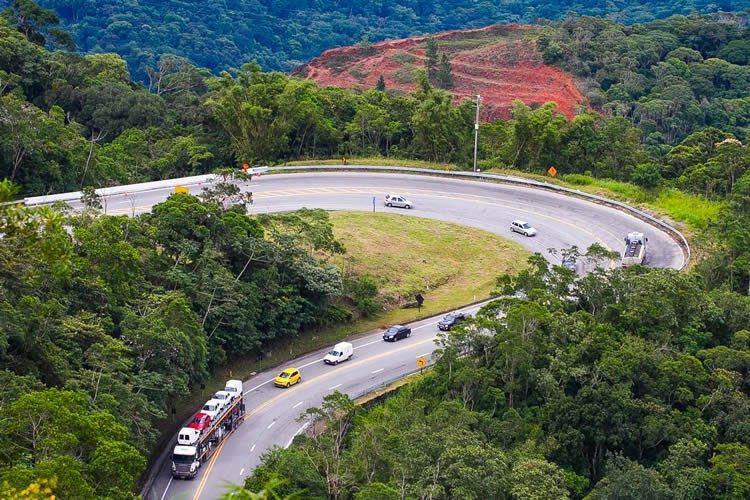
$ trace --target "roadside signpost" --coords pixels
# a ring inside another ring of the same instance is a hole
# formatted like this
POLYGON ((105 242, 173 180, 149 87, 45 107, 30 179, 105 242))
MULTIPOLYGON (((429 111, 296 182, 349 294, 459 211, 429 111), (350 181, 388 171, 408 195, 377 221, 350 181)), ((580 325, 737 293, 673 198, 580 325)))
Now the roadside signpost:
POLYGON ((423 357, 419 357, 416 361, 417 365, 420 369, 420 375, 422 372, 424 367, 426 366, 427 362, 425 358, 423 357))

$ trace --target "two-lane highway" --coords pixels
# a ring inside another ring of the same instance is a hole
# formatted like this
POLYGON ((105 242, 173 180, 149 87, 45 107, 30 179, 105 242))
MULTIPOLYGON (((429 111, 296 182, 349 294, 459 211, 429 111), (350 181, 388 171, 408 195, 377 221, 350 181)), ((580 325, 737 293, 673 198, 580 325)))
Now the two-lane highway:
MULTIPOLYGON (((254 202, 250 212, 263 213, 290 211, 304 207, 338 210, 381 211, 437 219, 482 229, 507 237, 553 261, 560 258, 547 253, 548 248, 566 248, 574 245, 583 250, 595 242, 618 252, 622 251, 624 235, 632 231, 642 231, 648 238, 647 265, 681 269, 685 258, 681 247, 668 233, 629 214, 604 205, 544 190, 514 185, 423 175, 363 172, 327 172, 272 175, 256 178, 244 188, 253 192, 254 202), (415 204, 412 210, 385 208, 382 202, 385 193, 402 193, 415 204), (538 229, 537 237, 529 238, 508 231, 512 219, 525 219, 538 229)), ((288 363, 302 369, 303 382, 287 390, 275 388, 271 381, 276 372, 265 372, 246 381, 248 414, 244 424, 218 448, 193 481, 172 480, 168 460, 162 467, 146 498, 160 500, 169 498, 212 499, 220 495, 228 483, 240 483, 257 465, 263 452, 275 445, 286 446, 302 427, 296 419, 305 409, 320 404, 324 396, 336 390, 352 395, 361 394, 416 368, 416 357, 430 354, 435 348, 437 318, 413 324, 413 337, 395 344, 385 344, 376 333, 355 340, 355 358, 334 368, 322 364, 323 350, 288 363)), ((107 196, 105 201, 107 213, 131 215, 147 211, 170 195, 173 188, 107 196)), ((201 186, 189 186, 193 195, 200 192, 201 186)))
MULTIPOLYGON (((168 465, 163 468, 152 489, 150 498, 216 498, 224 492, 228 483, 239 483, 259 464, 262 454, 273 446, 289 446, 296 435, 304 431, 304 424, 296 420, 308 408, 319 405, 325 396, 337 391, 356 397, 397 378, 401 375, 417 370, 417 358, 424 357, 429 359, 436 346, 434 341, 439 333, 436 317, 413 323, 411 337, 395 342, 384 342, 380 331, 361 337, 354 341, 354 354, 351 359, 336 366, 325 365, 322 360, 328 349, 318 351, 288 364, 301 369, 302 382, 287 389, 274 387, 273 380, 278 370, 270 370, 257 375, 246 382, 245 398, 247 411, 245 421, 234 434, 224 441, 216 451, 213 458, 207 462, 194 480, 172 480, 168 465)), ((473 314, 480 306, 462 309, 473 314)))
MULTIPOLYGON (((682 249, 669 234, 631 215, 607 206, 553 192, 515 185, 422 175, 366 172, 327 172, 319 173, 275 174, 255 178, 243 188, 252 191, 255 202, 251 207, 251 212, 258 213, 289 211, 305 207, 332 210, 349 210, 372 211, 374 197, 376 210, 441 220, 479 228, 511 238, 530 250, 547 255, 548 248, 566 248, 574 245, 583 250, 595 242, 620 253, 624 244, 623 239, 629 231, 642 231, 649 237, 647 264, 652 266, 681 268, 684 258, 682 249), (406 195, 415 205, 412 210, 383 207, 383 196, 388 192, 406 195), (512 219, 525 219, 539 230, 537 237, 529 238, 508 231, 512 219)), ((104 200, 108 214, 130 215, 149 211, 153 205, 163 201, 173 192, 173 187, 137 193, 113 195, 104 200)), ((199 194, 201 186, 189 186, 192 194, 199 194)), ((81 204, 73 202, 74 209, 81 204)))

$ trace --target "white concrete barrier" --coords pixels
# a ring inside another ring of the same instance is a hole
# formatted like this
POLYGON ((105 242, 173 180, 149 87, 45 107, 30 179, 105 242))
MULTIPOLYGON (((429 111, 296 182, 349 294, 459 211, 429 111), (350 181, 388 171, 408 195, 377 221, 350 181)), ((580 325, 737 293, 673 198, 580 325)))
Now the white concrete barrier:
MULTIPOLYGON (((203 175, 126 185, 95 189, 95 192, 100 196, 105 197, 115 195, 130 193, 136 193, 164 189, 171 189, 177 186, 191 186, 203 184, 212 183, 219 177, 215 174, 203 175)), ((72 192, 41 196, 25 198, 23 200, 24 205, 29 206, 41 205, 53 203, 59 201, 67 202, 80 200, 82 193, 81 191, 72 192)), ((248 170, 249 175, 256 175, 268 171, 270 167, 257 167, 248 170)))

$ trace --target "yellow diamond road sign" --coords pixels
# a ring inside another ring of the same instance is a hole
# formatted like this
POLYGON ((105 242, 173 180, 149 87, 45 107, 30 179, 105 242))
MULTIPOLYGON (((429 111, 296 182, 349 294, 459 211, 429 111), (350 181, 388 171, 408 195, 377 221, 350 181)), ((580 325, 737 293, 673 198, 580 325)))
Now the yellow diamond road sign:
POLYGON ((425 367, 427 363, 426 359, 423 357, 418 357, 416 361, 418 366, 420 369, 425 367))

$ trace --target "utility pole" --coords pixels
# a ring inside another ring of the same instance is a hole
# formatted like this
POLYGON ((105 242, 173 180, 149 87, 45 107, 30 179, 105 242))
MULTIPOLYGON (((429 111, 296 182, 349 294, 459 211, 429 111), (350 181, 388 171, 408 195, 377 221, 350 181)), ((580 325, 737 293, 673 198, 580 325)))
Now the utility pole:
POLYGON ((478 142, 479 120, 479 116, 481 99, 480 95, 476 95, 476 113, 474 141, 473 171, 476 172, 477 170, 477 152, 478 142))

